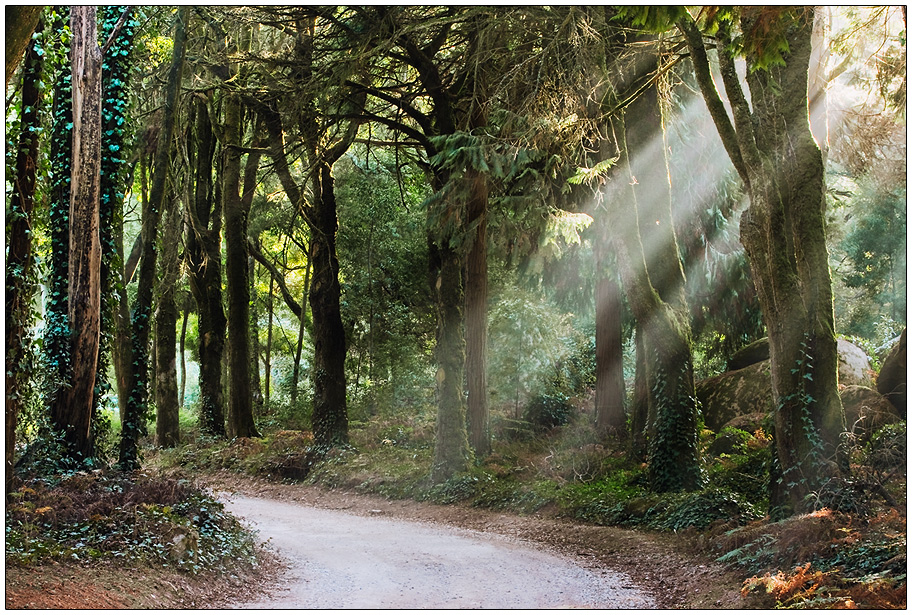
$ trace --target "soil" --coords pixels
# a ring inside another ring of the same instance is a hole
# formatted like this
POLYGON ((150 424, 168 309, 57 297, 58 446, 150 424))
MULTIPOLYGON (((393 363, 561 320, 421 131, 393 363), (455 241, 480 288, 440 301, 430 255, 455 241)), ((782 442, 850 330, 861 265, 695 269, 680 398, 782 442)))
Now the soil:
MULTIPOLYGON (((267 499, 327 511, 343 511, 348 515, 417 522, 426 526, 458 528, 478 537, 502 539, 564 556, 596 576, 620 573, 619 588, 627 581, 651 601, 649 605, 663 609, 740 609, 772 606, 758 596, 740 597, 742 577, 699 552, 693 538, 610 527, 592 526, 556 517, 546 509, 528 517, 460 506, 443 506, 404 500, 389 500, 381 497, 299 484, 278 484, 226 472, 204 478, 201 482, 214 491, 250 498, 267 499)), ((268 547, 262 550, 259 569, 235 571, 234 575, 190 575, 144 567, 100 566, 86 567, 70 564, 52 564, 30 568, 6 567, 6 608, 225 608, 256 604, 289 591, 289 585, 298 576, 290 563, 268 547)))

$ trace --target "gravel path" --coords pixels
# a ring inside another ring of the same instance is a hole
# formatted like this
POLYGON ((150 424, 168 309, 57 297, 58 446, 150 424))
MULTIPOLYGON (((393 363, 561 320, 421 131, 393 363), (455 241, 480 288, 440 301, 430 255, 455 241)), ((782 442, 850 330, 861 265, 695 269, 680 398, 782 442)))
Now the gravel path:
POLYGON ((222 493, 226 508, 259 532, 259 540, 267 541, 289 566, 281 587, 269 596, 260 596, 256 601, 234 604, 233 608, 482 608, 491 609, 524 608, 654 608, 654 599, 635 586, 626 574, 582 565, 570 559, 542 550, 529 543, 493 534, 438 525, 384 518, 381 512, 366 517, 335 510, 318 509, 297 503, 222 493))

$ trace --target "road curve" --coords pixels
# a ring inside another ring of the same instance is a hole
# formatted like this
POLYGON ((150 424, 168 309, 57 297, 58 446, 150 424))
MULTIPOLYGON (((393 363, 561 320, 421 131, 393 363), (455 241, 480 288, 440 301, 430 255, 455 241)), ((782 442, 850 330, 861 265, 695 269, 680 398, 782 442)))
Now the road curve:
POLYGON ((654 600, 633 584, 627 575, 603 569, 585 568, 572 560, 499 535, 428 524, 383 518, 378 510, 374 516, 360 516, 336 510, 319 509, 300 504, 247 496, 220 494, 226 508, 258 532, 258 539, 267 541, 290 566, 281 589, 248 602, 231 605, 235 608, 357 609, 460 608, 508 609, 525 608, 654 608, 654 600))

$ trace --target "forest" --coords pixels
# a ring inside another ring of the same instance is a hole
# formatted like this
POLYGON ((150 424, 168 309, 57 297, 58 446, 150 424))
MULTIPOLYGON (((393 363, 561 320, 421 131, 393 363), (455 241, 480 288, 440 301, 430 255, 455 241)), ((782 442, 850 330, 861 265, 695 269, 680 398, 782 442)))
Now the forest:
POLYGON ((6 6, 6 418, 5 469, 7 574, 46 562, 129 562, 197 574, 242 568, 256 577, 258 547, 206 488, 214 480, 303 484, 421 502, 540 515, 666 534, 742 581, 737 606, 906 608, 906 7, 367 6, 6 6))

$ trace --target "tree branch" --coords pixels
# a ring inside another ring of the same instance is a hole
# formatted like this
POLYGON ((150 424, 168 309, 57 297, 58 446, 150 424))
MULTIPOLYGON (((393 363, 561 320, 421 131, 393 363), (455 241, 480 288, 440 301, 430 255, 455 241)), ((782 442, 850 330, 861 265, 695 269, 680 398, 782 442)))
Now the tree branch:
POLYGON ((760 163, 759 152, 756 145, 752 116, 750 108, 740 84, 733 58, 726 52, 726 48, 730 42, 729 32, 720 28, 716 38, 718 42, 717 48, 721 74, 724 87, 732 107, 735 129, 739 138, 742 153, 748 166, 758 168, 760 163))
MULTIPOLYGON (((297 303, 291 294, 285 282, 284 277, 275 265, 269 261, 261 251, 253 238, 248 237, 248 245, 251 256, 268 270, 273 279, 278 285, 284 301, 289 308, 299 319, 307 316, 301 304, 297 303)), ((310 326, 309 320, 306 324, 310 326)))
POLYGON ((696 78, 705 102, 725 148, 734 166, 745 185, 749 188, 750 184, 746 165, 743 159, 738 136, 729 118, 712 78, 702 35, 691 16, 687 15, 675 24, 683 34, 689 48, 696 78))
POLYGON ((101 50, 102 56, 106 55, 107 51, 109 50, 115 39, 132 10, 132 6, 126 6, 108 38, 101 50))

